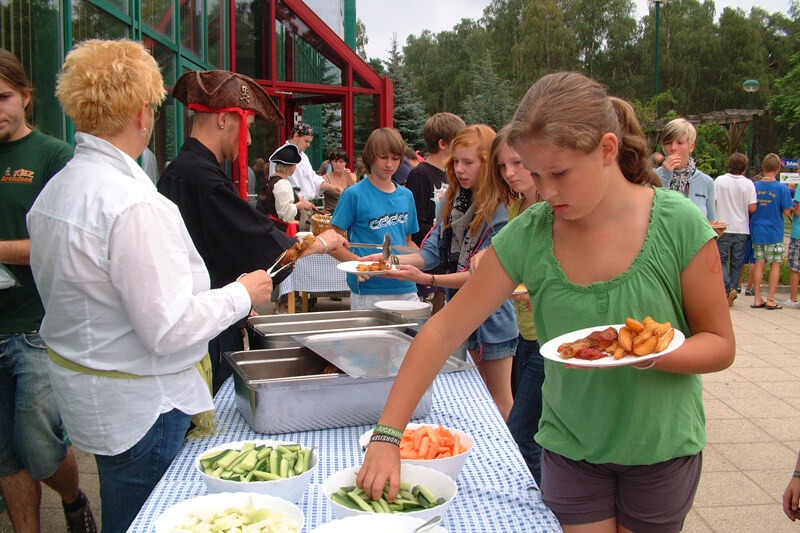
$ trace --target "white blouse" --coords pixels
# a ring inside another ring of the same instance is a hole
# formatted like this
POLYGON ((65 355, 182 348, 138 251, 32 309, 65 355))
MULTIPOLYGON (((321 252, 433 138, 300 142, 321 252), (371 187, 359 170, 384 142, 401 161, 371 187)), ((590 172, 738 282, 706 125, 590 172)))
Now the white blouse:
POLYGON ((53 391, 69 436, 76 445, 91 453, 115 456, 139 442, 160 414, 176 408, 189 415, 213 408, 208 388, 193 365, 206 354, 208 340, 248 314, 251 304, 245 286, 235 282, 216 290, 209 290, 209 275, 186 229, 177 207, 159 192, 136 162, 110 143, 86 133, 76 133, 75 157, 49 181, 28 213, 27 222, 31 240, 31 266, 46 312, 40 332, 48 346, 66 359, 96 370, 115 370, 143 376, 137 379, 122 379, 74 372, 51 362, 49 366, 53 391))
POLYGON ((285 222, 291 222, 296 219, 298 210, 294 202, 294 192, 291 184, 288 179, 282 178, 276 182, 273 188, 273 194, 275 201, 275 207, 278 217, 285 222))

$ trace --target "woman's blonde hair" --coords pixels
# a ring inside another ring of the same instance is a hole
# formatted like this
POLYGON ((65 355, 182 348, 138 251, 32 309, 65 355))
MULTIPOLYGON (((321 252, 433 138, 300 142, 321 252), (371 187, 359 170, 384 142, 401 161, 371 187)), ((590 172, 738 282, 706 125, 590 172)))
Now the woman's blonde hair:
POLYGON ((606 87, 578 72, 561 72, 547 75, 538 80, 526 93, 510 124, 509 143, 512 147, 528 141, 540 142, 556 148, 591 153, 597 148, 603 135, 613 132, 619 143, 618 164, 625 178, 632 183, 660 186, 661 180, 651 167, 649 145, 632 107, 626 101, 608 95, 606 87))
POLYGON ((121 131, 144 104, 157 105, 163 101, 166 95, 161 74, 157 63, 148 50, 140 43, 126 39, 114 40, 91 39, 80 43, 67 55, 62 71, 58 77, 56 95, 64 111, 74 122, 77 130, 93 134, 113 134, 121 131))
POLYGON ((454 137, 451 148, 451 155, 446 162, 446 170, 449 184, 441 215, 441 219, 448 225, 455 200, 461 188, 455 174, 455 165, 452 155, 458 148, 475 146, 481 164, 473 191, 473 202, 476 207, 475 215, 470 225, 471 235, 476 236, 484 224, 490 224, 498 207, 507 205, 511 201, 512 195, 510 190, 504 183, 500 187, 489 181, 489 160, 492 144, 496 136, 495 130, 484 124, 474 124, 463 129, 454 137))

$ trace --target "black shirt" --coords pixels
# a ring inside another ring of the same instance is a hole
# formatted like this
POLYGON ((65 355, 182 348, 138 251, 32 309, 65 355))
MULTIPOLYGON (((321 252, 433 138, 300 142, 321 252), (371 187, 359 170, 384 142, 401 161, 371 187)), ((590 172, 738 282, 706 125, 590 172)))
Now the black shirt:
POLYGON ((409 173, 405 186, 412 192, 416 207, 419 226, 419 232, 412 235, 412 240, 419 246, 433 226, 436 206, 433 200, 435 189, 448 184, 446 173, 433 165, 423 161, 409 173))
MULTIPOLYGON (((269 220, 238 195, 232 181, 225 173, 210 150, 193 137, 186 140, 178 156, 169 164, 157 185, 158 190, 177 204, 195 246, 203 259, 210 274, 211 288, 218 288, 236 280, 241 274, 270 267, 282 252, 292 246, 296 240, 277 230, 269 220)), ((279 273, 273 281, 276 285, 291 273, 288 268, 279 273)))

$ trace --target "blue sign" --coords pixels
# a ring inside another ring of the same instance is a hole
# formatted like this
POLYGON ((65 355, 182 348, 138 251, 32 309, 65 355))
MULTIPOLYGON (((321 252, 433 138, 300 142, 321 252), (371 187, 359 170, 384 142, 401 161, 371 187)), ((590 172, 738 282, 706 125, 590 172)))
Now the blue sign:
POLYGON ((798 168, 798 160, 796 159, 783 159, 782 162, 784 168, 798 168))

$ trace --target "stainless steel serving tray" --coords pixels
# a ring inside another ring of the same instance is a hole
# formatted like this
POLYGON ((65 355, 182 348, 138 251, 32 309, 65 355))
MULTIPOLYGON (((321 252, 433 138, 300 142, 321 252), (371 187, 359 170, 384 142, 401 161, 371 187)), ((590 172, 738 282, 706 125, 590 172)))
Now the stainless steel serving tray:
MULTIPOLYGON (((393 376, 381 379, 355 378, 343 373, 324 373, 331 369, 330 363, 317 354, 304 347, 244 351, 224 354, 234 369, 234 382, 237 408, 253 430, 260 433, 273 434, 377 423, 394 380, 393 376)), ((413 418, 421 418, 430 413, 433 389, 429 388, 414 411, 413 418)))
POLYGON ((340 311, 294 314, 271 315, 251 317, 247 323, 249 349, 266 349, 299 346, 295 337, 299 334, 328 333, 358 330, 379 329, 405 330, 409 328, 419 328, 419 322, 406 319, 395 313, 381 310, 363 310, 359 311, 340 311))
POLYGON ((335 333, 304 335, 295 337, 299 343, 322 357, 352 377, 374 379, 379 379, 396 376, 414 337, 401 332, 390 330, 355 330, 335 333))

